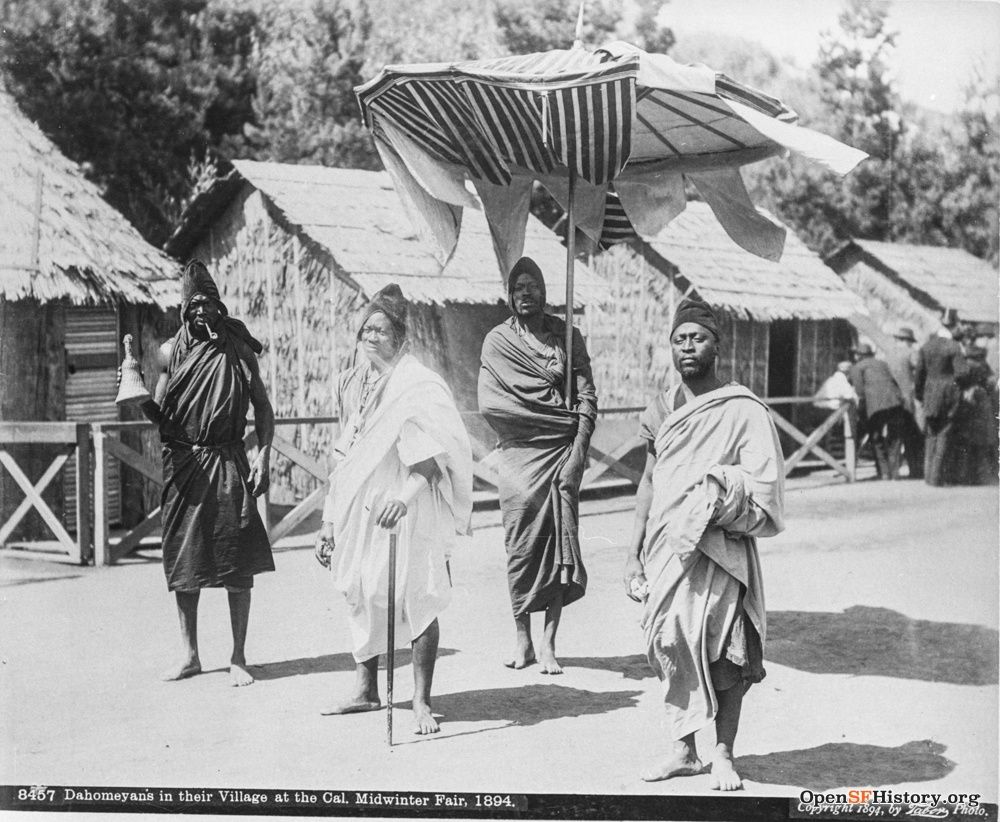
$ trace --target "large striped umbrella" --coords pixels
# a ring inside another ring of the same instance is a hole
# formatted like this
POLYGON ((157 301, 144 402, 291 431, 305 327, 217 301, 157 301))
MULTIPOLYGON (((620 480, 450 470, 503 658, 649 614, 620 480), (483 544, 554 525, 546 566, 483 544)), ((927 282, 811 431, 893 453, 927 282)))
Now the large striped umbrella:
MULTIPOLYGON (((817 132, 795 125, 796 114, 779 101, 703 66, 683 66, 664 55, 650 54, 620 41, 591 52, 580 46, 536 54, 458 63, 390 66, 356 90, 367 127, 419 234, 433 241, 443 265, 455 250, 463 206, 483 207, 491 229, 502 277, 521 254, 533 180, 541 181, 567 214, 567 307, 572 306, 575 229, 604 244, 637 236, 655 236, 686 205, 685 180, 693 183, 733 239, 751 252, 770 259, 780 258, 785 231, 755 210, 738 171, 742 165, 793 151, 844 175, 867 155, 817 132), (466 181, 473 183, 478 199, 468 189, 466 181)), ((572 346, 572 312, 567 309, 567 350, 572 346)))

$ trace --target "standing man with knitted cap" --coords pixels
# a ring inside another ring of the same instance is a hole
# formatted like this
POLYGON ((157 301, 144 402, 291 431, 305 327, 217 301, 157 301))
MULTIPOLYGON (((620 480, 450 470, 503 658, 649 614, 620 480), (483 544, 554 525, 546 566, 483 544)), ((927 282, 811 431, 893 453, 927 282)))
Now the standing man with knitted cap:
POLYGON ((766 633, 765 608, 756 537, 775 535, 783 529, 783 462, 777 434, 766 405, 747 389, 735 383, 723 385, 716 375, 720 328, 709 305, 689 298, 677 307, 670 338, 674 365, 681 377, 680 384, 660 394, 641 416, 640 434, 648 448, 646 467, 637 493, 635 522, 625 564, 624 581, 627 596, 646 605, 642 621, 649 661, 662 684, 671 751, 640 774, 647 782, 699 773, 705 769, 695 747, 695 732, 714 722, 717 743, 711 759, 711 788, 734 791, 742 786, 732 758, 744 693, 764 676, 763 649, 766 633))
POLYGON ((201 673, 197 636, 197 613, 201 588, 224 587, 228 593, 233 640, 229 682, 236 687, 253 683, 244 651, 254 574, 275 570, 268 537, 254 500, 268 489, 269 458, 275 420, 255 358, 263 349, 242 322, 231 318, 205 265, 194 259, 184 268, 182 284, 181 330, 159 350, 163 367, 153 398, 140 406, 147 417, 158 425, 163 449, 162 536, 163 561, 169 590, 175 592, 184 646, 184 659, 164 675, 167 680, 183 679, 201 673), (253 464, 249 463, 243 443, 247 413, 252 404, 259 449, 253 464))
POLYGON ((319 562, 330 569, 334 585, 347 599, 357 678, 352 693, 321 713, 331 715, 379 710, 381 703, 377 679, 378 656, 388 651, 389 553, 390 530, 398 529, 398 560, 394 628, 395 645, 412 644, 414 677, 414 733, 427 735, 440 730, 431 708, 430 695, 440 632, 438 618, 451 600, 451 581, 447 561, 459 535, 469 534, 472 500, 472 448, 447 383, 407 352, 407 304, 398 286, 391 283, 373 297, 364 314, 358 336, 363 362, 338 375, 336 397, 343 428, 333 454, 334 466, 315 553, 319 562))

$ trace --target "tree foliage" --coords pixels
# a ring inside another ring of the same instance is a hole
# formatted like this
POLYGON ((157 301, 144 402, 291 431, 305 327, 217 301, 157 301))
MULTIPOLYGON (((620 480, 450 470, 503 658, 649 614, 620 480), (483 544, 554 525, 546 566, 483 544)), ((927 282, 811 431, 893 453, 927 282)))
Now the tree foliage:
POLYGON ((814 80, 796 90, 809 114, 804 123, 867 152, 870 156, 845 178, 819 171, 802 160, 770 161, 748 174, 756 197, 792 227, 813 248, 825 254, 850 237, 962 247, 979 256, 997 259, 997 203, 1000 196, 1000 157, 997 89, 980 78, 972 80, 964 109, 952 118, 944 118, 903 103, 896 92, 893 76, 894 33, 886 25, 886 9, 858 0, 850 0, 839 20, 839 29, 824 36, 814 68, 814 80))
POLYGON ((101 186, 107 200, 126 215, 148 239, 158 244, 167 236, 190 187, 189 168, 209 150, 225 145, 252 115, 250 97, 253 81, 247 72, 255 15, 236 6, 197 0, 91 0, 16 0, 3 4, 0 66, 6 85, 22 107, 71 159, 84 164, 90 177, 101 186))

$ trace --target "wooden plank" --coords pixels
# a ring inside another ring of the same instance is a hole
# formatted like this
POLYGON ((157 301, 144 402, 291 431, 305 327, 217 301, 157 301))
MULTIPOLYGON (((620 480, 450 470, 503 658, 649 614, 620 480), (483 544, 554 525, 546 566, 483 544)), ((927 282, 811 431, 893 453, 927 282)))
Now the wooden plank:
POLYGON ((323 505, 328 489, 328 484, 324 484, 308 495, 297 505, 279 522, 274 527, 270 535, 272 542, 276 542, 288 534, 311 514, 315 510, 323 505))
MULTIPOLYGON (((338 416, 294 416, 292 417, 285 417, 275 420, 275 426, 278 427, 290 425, 311 424, 318 424, 337 423, 340 421, 338 416)), ((248 424, 253 425, 253 418, 248 418, 248 424)))
MULTIPOLYGON (((772 418, 778 427, 785 431, 797 441, 801 443, 805 442, 807 438, 796 428, 779 415, 772 412, 772 418)), ((812 448, 813 453, 814 453, 831 467, 843 475, 848 476, 847 470, 844 465, 840 463, 823 449, 817 445, 812 448)))
MULTIPOLYGON (((26 497, 19 505, 0 529, 0 545, 6 544, 16 527, 33 506, 31 501, 26 497)), ((75 447, 71 447, 64 453, 57 456, 43 474, 34 487, 40 496, 55 476, 65 465, 75 447)))
POLYGON ((5 449, 0 449, 0 462, 8 471, 53 533, 59 542, 73 557, 77 559, 78 550, 76 545, 59 520, 38 493, 10 454, 5 449))
POLYGON ((840 406, 827 417, 806 439, 800 448, 785 461, 785 467, 786 473, 790 472, 814 447, 841 418, 846 410, 845 406, 840 406))
POLYGON ((272 442, 272 448, 287 457, 321 481, 327 481, 330 471, 318 461, 282 437, 275 435, 272 442))
POLYGON ((479 460, 474 460, 472 468, 474 476, 495 487, 499 487, 499 477, 496 471, 490 466, 479 460))
POLYGON ((852 415, 850 406, 848 405, 848 411, 843 418, 845 450, 845 463, 848 471, 847 478, 850 483, 856 481, 856 445, 852 423, 852 415))
POLYGON ((9 444, 64 443, 77 443, 76 423, 48 422, 1 422, 0 427, 0 443, 9 444))
POLYGON ((76 424, 77 432, 76 467, 77 559, 81 564, 86 564, 92 555, 92 522, 90 432, 90 427, 88 423, 81 422, 76 424))
POLYGON ((631 480, 635 472, 619 461, 634 449, 643 447, 643 440, 636 436, 631 436, 612 451, 606 457, 597 457, 601 452, 592 445, 590 449, 590 455, 595 458, 598 464, 591 467, 585 472, 581 481, 581 488, 588 486, 598 478, 609 470, 614 470, 621 473, 623 468, 627 471, 624 475, 631 480))
POLYGON ((796 396, 794 397, 768 397, 760 398, 762 402, 772 406, 774 405, 793 404, 803 404, 815 402, 815 396, 801 397, 796 396))
POLYGON ((105 451, 156 484, 162 486, 164 482, 162 471, 153 461, 113 437, 105 437, 103 445, 105 451))
POLYGON ((157 507, 154 511, 149 514, 145 519, 134 527, 118 541, 109 547, 108 551, 109 559, 109 564, 113 564, 137 548, 142 539, 154 532, 161 522, 161 508, 157 507))
MULTIPOLYGON (((638 486, 643 473, 635 470, 621 462, 620 460, 591 445, 590 454, 597 460, 608 463, 608 466, 638 486)), ((637 436, 634 442, 629 450, 642 444, 637 436)))
POLYGON ((119 432, 140 433, 147 430, 151 431, 156 429, 156 425, 149 421, 137 420, 131 421, 109 422, 101 422, 100 424, 103 430, 108 433, 119 432))
POLYGON ((108 554, 108 519, 106 489, 106 477, 104 469, 105 442, 108 438, 100 424, 94 424, 92 428, 93 445, 94 523, 93 541, 94 549, 94 563, 98 568, 110 564, 110 558, 108 554))

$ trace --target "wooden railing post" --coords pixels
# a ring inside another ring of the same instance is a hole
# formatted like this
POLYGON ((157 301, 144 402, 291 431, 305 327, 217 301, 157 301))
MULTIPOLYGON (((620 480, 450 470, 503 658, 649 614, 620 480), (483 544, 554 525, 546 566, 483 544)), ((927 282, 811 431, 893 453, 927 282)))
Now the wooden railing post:
POLYGON ((76 555, 71 558, 80 564, 87 564, 92 552, 91 513, 92 509, 91 493, 90 444, 90 425, 86 423, 76 423, 76 522, 77 526, 76 555))
POLYGON ((845 449, 844 458, 848 474, 848 481, 852 482, 856 481, 856 446, 853 429, 853 409, 849 400, 843 400, 849 406, 844 414, 843 423, 845 449))
POLYGON ((107 487, 105 467, 105 439, 108 435, 99 422, 91 425, 93 444, 94 529, 93 538, 95 566, 102 567, 110 564, 108 537, 107 498, 107 487))

